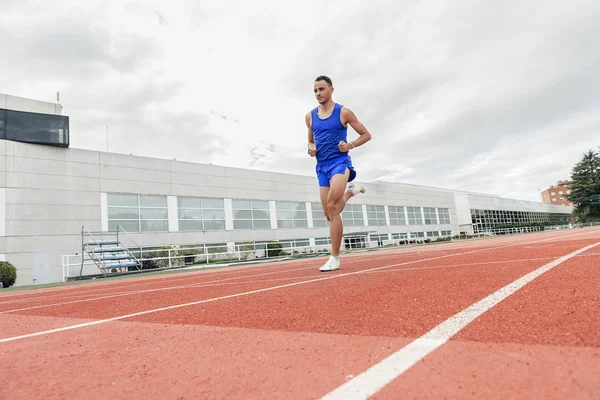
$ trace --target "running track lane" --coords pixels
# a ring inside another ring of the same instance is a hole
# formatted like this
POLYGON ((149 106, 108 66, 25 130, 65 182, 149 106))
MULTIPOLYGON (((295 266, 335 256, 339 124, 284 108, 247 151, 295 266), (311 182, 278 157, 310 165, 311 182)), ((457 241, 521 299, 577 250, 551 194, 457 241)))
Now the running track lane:
MULTIPOLYGON (((153 391, 167 397, 189 392, 231 396, 240 395, 249 398, 280 393, 284 396, 312 397, 310 390, 320 394, 334 383, 345 380, 406 343, 407 339, 350 335, 324 335, 312 332, 277 331, 198 326, 149 324, 136 322, 115 322, 110 324, 101 325, 13 342, 8 347, 10 351, 20 354, 21 364, 30 365, 30 371, 9 369, 14 376, 27 376, 27 372, 36 376, 48 371, 46 362, 58 363, 58 368, 86 383, 85 387, 59 381, 53 376, 46 376, 46 384, 29 386, 25 395, 38 393, 52 394, 69 393, 77 394, 93 384, 97 393, 111 393, 113 385, 121 389, 115 392, 120 394, 128 390, 122 386, 135 378, 138 385, 131 385, 138 390, 129 393, 152 395, 153 391), (167 381, 161 386, 143 385, 145 376, 156 382, 156 375, 167 381), (82 364, 96 366, 86 374, 74 361, 84 358, 82 364)), ((436 282, 458 272, 460 266, 419 271, 439 271, 431 279, 436 282)), ((375 277, 392 282, 407 271, 366 275, 369 280, 375 277)), ((463 282, 459 289, 468 287, 482 275, 472 273, 471 279, 463 282)), ((172 319, 177 310, 163 312, 163 318, 172 319)), ((482 286, 489 285, 491 281, 484 273, 482 286)), ((270 304, 276 304, 278 296, 273 292, 270 304)), ((451 294, 446 291, 435 295, 446 297, 451 294)), ((340 282, 350 277, 342 277, 337 287, 347 287, 340 282)), ((314 285, 296 286, 300 290, 314 285)), ((499 281, 508 278, 500 273, 499 281)), ((305 295, 304 300, 316 301, 305 295)))
MULTIPOLYGON (((260 265, 246 265, 230 267, 226 269, 197 270, 183 273, 153 276, 140 276, 132 275, 125 280, 92 280, 79 284, 71 286, 35 289, 31 291, 0 293, 0 304, 32 301, 65 298, 80 296, 87 296, 93 293, 100 294, 109 294, 114 292, 127 290, 131 291, 159 287, 165 282, 172 285, 178 282, 191 284, 204 279, 216 277, 220 279, 244 275, 247 270, 251 269, 253 274, 288 268, 295 268, 309 265, 315 267, 320 266, 324 259, 318 258, 314 260, 294 260, 277 263, 260 265)), ((558 237, 559 232, 543 232, 543 233, 519 235, 518 237, 500 237, 492 239, 482 239, 460 242, 450 242, 435 246, 413 247, 404 247, 378 250, 377 253, 360 253, 344 255, 344 266, 350 263, 359 262, 365 259, 382 259, 393 255, 399 263, 402 258, 412 259, 416 256, 428 256, 462 252, 464 249, 475 250, 483 247, 488 248, 501 247, 509 245, 516 245, 530 241, 551 240, 558 237)), ((559 239, 582 237, 582 232, 566 235, 562 235, 559 239)))
POLYGON ((562 263, 538 278, 473 322, 446 344, 375 395, 372 399, 396 399, 400 393, 407 398, 421 398, 425 395, 436 397, 452 396, 467 399, 541 398, 546 399, 600 399, 600 393, 600 304, 600 246, 562 263))
MULTIPOLYGON (((362 267, 348 263, 344 273, 359 272, 368 268, 379 268, 379 273, 391 272, 397 269, 407 269, 408 279, 412 279, 410 274, 424 274, 425 278, 417 278, 411 287, 405 287, 403 277, 398 278, 399 291, 408 291, 409 300, 405 301, 398 293, 388 290, 385 278, 360 274, 343 278, 351 280, 351 284, 345 288, 351 291, 345 294, 337 289, 337 279, 328 279, 322 284, 329 288, 326 293, 342 293, 340 301, 334 300, 337 304, 328 306, 329 315, 321 313, 322 303, 314 303, 312 308, 302 308, 298 313, 304 313, 306 320, 313 320, 316 324, 311 328, 321 332, 330 325, 328 321, 335 321, 338 315, 343 316, 347 296, 354 296, 352 291, 358 288, 358 298, 363 298, 369 310, 368 314, 385 319, 396 318, 396 307, 405 308, 409 303, 421 304, 420 308, 415 308, 405 321, 419 320, 421 311, 426 306, 431 285, 442 285, 441 290, 451 284, 458 285, 469 280, 471 262, 481 268, 481 263, 498 259, 512 260, 521 259, 515 263, 517 269, 508 275, 507 279, 514 279, 515 274, 524 273, 547 261, 548 251, 561 255, 565 248, 578 247, 578 243, 566 242, 552 249, 546 249, 541 253, 532 250, 528 257, 547 256, 535 260, 533 266, 523 262, 519 248, 496 249, 483 252, 468 252, 459 256, 440 256, 397 263, 397 267, 381 268, 396 265, 390 260, 363 261, 362 267), (446 266, 460 267, 461 273, 453 274, 453 282, 428 278, 435 270, 446 266), (373 292, 383 292, 378 298, 387 304, 368 301, 373 292), (371 282, 377 287, 369 287, 365 282, 371 282), (392 296, 388 302, 385 296, 392 296), (343 308, 335 310, 335 306, 343 308), (401 303, 394 307, 395 302, 401 303)), ((40 321, 35 319, 36 329, 30 327, 23 315, 67 318, 102 319, 178 304, 197 301, 281 285, 313 279, 320 279, 333 275, 306 275, 306 270, 294 271, 284 270, 267 278, 287 278, 282 281, 258 281, 254 279, 238 281, 236 285, 189 287, 166 291, 152 291, 124 297, 102 298, 97 301, 84 302, 80 298, 77 303, 68 302, 49 307, 28 309, 0 315, 12 322, 0 335, 0 339, 39 331, 40 321)), ((306 329, 307 326, 292 325, 285 319, 286 312, 281 310, 281 306, 269 306, 261 312, 256 313, 256 306, 260 311, 261 303, 270 304, 271 293, 253 294, 254 302, 243 297, 231 299, 225 304, 211 303, 208 309, 219 308, 218 315, 227 316, 228 322, 217 321, 209 315, 208 321, 197 321, 205 313, 197 313, 195 308, 183 309, 168 323, 202 323, 229 326, 230 321, 242 327, 247 327, 246 322, 259 329, 264 328, 264 318, 284 323, 291 329, 306 329), (230 302, 239 302, 242 306, 231 309, 230 302), (246 317, 256 317, 255 321, 247 322, 246 317), (240 312, 246 314, 238 318, 232 317, 240 312), (249 304, 255 311, 246 311, 249 304)), ((282 294, 292 293, 287 301, 293 307, 304 303, 303 297, 316 298, 322 297, 322 286, 310 286, 299 291, 296 287, 281 290, 282 294)), ((378 324, 368 320, 352 318, 367 326, 370 331, 364 334, 382 334, 378 324)), ((490 264, 483 273, 494 279, 501 264, 490 264)), ((468 298, 462 303, 454 302, 452 312, 457 308, 469 306, 468 298)), ((46 319, 49 329, 60 327, 56 320, 46 319)), ((484 285, 476 295, 486 295, 484 285)), ((148 314, 149 321, 154 321, 154 314, 148 314)), ((468 293, 472 288, 465 288, 462 292, 468 293)), ((338 327, 343 329, 346 325, 339 323, 338 327)), ((398 326, 390 326, 395 330, 398 326)), ((394 331, 387 334, 394 335, 394 331)))
MULTIPOLYGON (((261 265, 251 268, 235 268, 209 272, 205 271, 198 271, 181 275, 172 275, 154 279, 133 277, 129 280, 119 281, 113 281, 108 284, 99 285, 94 282, 85 283, 80 286, 70 287, 58 293, 42 291, 15 293, 11 296, 0 297, 0 312, 27 307, 32 307, 63 302, 105 297, 115 295, 135 294, 142 291, 154 291, 169 288, 179 288, 214 283, 234 282, 241 279, 247 280, 251 278, 261 279, 279 274, 288 274, 295 271, 308 271, 319 273, 318 269, 324 261, 323 257, 311 260, 293 261, 283 262, 277 265, 261 265)), ((344 268, 362 264, 365 260, 384 263, 390 261, 390 253, 381 255, 367 255, 363 254, 344 257, 344 268)), ((432 256, 426 252, 419 252, 415 254, 404 254, 393 257, 397 262, 414 261, 432 256)), ((444 252, 444 254, 451 254, 451 252, 444 252)), ((435 252, 436 256, 441 252, 435 252)))

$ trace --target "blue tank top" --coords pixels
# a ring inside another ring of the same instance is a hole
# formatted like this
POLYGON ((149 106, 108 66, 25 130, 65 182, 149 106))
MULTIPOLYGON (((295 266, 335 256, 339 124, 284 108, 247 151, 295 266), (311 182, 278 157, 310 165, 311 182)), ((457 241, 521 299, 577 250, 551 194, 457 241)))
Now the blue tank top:
POLYGON ((342 105, 335 103, 332 115, 325 119, 321 119, 318 115, 318 107, 311 111, 312 119, 311 127, 313 132, 315 146, 317 150, 316 157, 318 162, 322 162, 349 157, 349 153, 340 152, 338 146, 340 141, 347 142, 347 129, 341 122, 341 113, 342 105))

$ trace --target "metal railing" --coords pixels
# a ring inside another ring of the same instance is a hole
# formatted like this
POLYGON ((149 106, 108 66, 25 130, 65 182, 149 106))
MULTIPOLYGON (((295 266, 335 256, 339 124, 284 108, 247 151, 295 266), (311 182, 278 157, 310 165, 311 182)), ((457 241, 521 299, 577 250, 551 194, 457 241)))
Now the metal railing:
POLYGON ((573 229, 578 229, 587 227, 591 227, 600 226, 600 221, 594 221, 596 222, 580 223, 576 223, 557 225, 547 226, 546 225, 545 230, 554 230, 573 229))
MULTIPOLYGON (((142 272, 149 272, 176 269, 191 268, 211 268, 227 266, 241 263, 262 262, 269 260, 284 259, 292 257, 315 256, 322 254, 329 254, 331 244, 325 244, 310 246, 297 246, 277 248, 269 247, 273 242, 263 244, 256 247, 252 244, 218 245, 202 245, 154 246, 142 247, 130 238, 136 246, 127 248, 141 264, 142 272)), ((479 238, 501 235, 538 232, 542 229, 538 226, 528 227, 495 229, 469 234, 460 234, 452 231, 450 236, 423 237, 414 237, 410 233, 405 237, 396 239, 377 241, 365 241, 362 247, 355 249, 345 249, 342 244, 342 252, 351 252, 356 250, 395 246, 428 244, 432 242, 479 238)), ((81 277, 96 277, 98 274, 92 259, 82 265, 81 254, 62 255, 63 282, 78 276, 72 268, 81 266, 81 277)))

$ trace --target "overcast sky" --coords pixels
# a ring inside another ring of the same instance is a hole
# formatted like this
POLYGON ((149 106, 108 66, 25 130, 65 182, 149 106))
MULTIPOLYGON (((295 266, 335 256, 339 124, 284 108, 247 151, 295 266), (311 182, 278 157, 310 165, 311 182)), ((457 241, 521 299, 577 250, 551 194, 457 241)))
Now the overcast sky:
MULTIPOLYGON (((112 152, 313 175, 315 160, 307 156, 304 114, 317 105, 312 92, 314 77, 325 73, 333 79, 336 101, 349 107, 372 133, 373 141, 351 153, 360 181, 383 180, 474 191, 533 201, 540 200, 538 190, 570 176, 571 167, 586 151, 600 146, 600 3, 596 0, 551 1, 501 1, 455 0, 407 1, 305 0, 301 2, 204 0, 139 1, 113 0, 60 1, 2 0, 0 16, 0 92, 52 102, 59 91, 64 114, 70 116, 72 147, 106 151, 106 125, 112 152)), ((349 128, 349 141, 358 136, 349 128)))

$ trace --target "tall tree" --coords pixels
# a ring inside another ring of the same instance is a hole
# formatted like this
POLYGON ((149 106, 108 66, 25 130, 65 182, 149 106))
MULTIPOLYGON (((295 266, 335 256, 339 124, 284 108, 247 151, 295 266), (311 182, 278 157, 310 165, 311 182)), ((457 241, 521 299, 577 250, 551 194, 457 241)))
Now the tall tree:
POLYGON ((576 214, 586 219, 591 218, 600 218, 600 154, 591 150, 584 154, 581 160, 572 168, 571 185, 571 194, 567 195, 567 198, 576 205, 577 210, 576 214))

